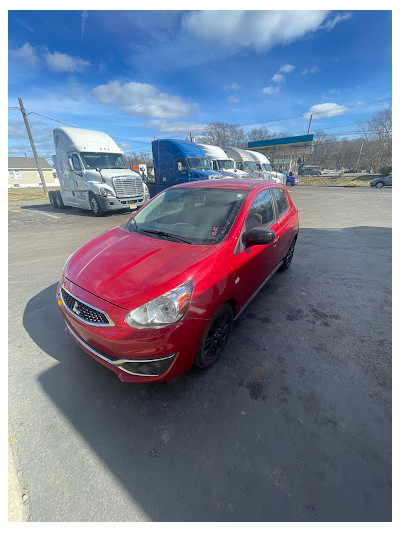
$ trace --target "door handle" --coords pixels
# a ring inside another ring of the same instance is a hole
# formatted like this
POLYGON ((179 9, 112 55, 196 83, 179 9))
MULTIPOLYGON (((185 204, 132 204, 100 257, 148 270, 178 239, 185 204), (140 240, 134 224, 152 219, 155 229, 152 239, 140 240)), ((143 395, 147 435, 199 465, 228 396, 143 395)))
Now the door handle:
POLYGON ((275 240, 274 240, 272 244, 273 244, 273 245, 275 248, 278 243, 280 236, 278 235, 275 240))

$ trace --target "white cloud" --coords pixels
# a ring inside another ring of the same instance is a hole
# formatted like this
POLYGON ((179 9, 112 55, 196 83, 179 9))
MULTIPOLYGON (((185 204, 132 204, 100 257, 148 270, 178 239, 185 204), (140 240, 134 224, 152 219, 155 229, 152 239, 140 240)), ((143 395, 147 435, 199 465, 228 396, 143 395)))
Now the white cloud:
POLYGON ((351 16, 351 14, 349 13, 345 13, 343 14, 337 14, 334 18, 327 21, 321 26, 321 29, 329 31, 333 29, 338 23, 348 20, 351 16))
POLYGON ((100 85, 91 92, 100 102, 112 104, 116 105, 125 112, 131 115, 138 116, 161 118, 165 119, 182 117, 188 115, 193 109, 193 104, 186 104, 180 97, 160 92, 155 86, 146 83, 132 82, 121 85, 119 81, 115 80, 105 85, 100 85))
POLYGON ((304 118, 310 118, 311 114, 313 115, 313 118, 318 119, 323 118, 327 118, 343 114, 348 108, 344 106, 339 105, 335 103, 326 103, 322 104, 313 105, 309 110, 309 111, 304 114, 304 118))
POLYGON ((268 94, 270 95, 279 93, 279 87, 267 86, 268 87, 264 87, 262 90, 263 93, 268 94))
POLYGON ((50 70, 57 72, 81 72, 90 65, 90 62, 82 59, 78 56, 71 56, 63 53, 57 52, 52 53, 48 52, 44 54, 44 58, 47 66, 50 70))
POLYGON ((295 66, 294 65, 286 64, 279 69, 278 73, 288 73, 292 72, 295 68, 295 66))
POLYGON ((27 42, 18 49, 12 50, 9 51, 10 57, 21 60, 31 66, 35 66, 39 63, 40 59, 34 48, 27 42))
POLYGON ((228 102, 233 103, 239 103, 240 101, 241 100, 233 95, 232 95, 228 98, 228 102))
POLYGON ((349 15, 336 15, 335 19, 327 20, 330 12, 325 10, 275 11, 204 11, 187 12, 183 17, 182 22, 183 28, 200 39, 209 41, 216 45, 227 48, 252 48, 259 52, 267 50, 277 45, 284 45, 315 31, 320 30, 330 30, 338 23, 349 18, 349 15))
POLYGON ((166 120, 160 119, 155 119, 147 122, 143 127, 156 129, 158 133, 165 133, 177 135, 188 135, 190 131, 193 134, 198 134, 203 132, 206 126, 205 124, 196 123, 192 122, 170 122, 166 120))
POLYGON ((285 81, 285 79, 283 75, 278 73, 271 77, 273 82, 277 83, 281 83, 285 81))
POLYGON ((314 67, 308 68, 304 68, 301 72, 300 74, 302 75, 313 74, 317 73, 320 69, 321 68, 317 65, 312 66, 314 67))
POLYGON ((81 40, 82 42, 85 33, 86 23, 86 22, 88 18, 88 13, 87 11, 83 11, 81 14, 81 40))
POLYGON ((225 91, 230 90, 238 90, 242 87, 239 83, 235 82, 229 85, 226 85, 224 88, 225 91))

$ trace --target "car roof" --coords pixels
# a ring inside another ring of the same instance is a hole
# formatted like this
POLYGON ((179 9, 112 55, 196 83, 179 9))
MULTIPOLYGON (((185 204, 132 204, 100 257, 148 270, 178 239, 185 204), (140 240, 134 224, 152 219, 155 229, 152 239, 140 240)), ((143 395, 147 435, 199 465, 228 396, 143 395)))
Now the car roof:
POLYGON ((243 179, 239 178, 228 179, 222 178, 224 179, 210 180, 205 180, 190 182, 183 183, 175 186, 172 188, 204 188, 227 189, 244 190, 248 190, 257 186, 261 187, 270 187, 281 186, 281 184, 260 180, 243 179))

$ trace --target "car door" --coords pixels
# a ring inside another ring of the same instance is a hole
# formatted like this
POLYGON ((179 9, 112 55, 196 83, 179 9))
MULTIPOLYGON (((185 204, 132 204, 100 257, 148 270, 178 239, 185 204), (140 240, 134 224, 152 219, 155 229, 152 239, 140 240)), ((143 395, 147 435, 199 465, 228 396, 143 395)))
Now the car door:
POLYGON ((233 290, 236 300, 241 308, 248 301, 274 269, 278 262, 276 248, 276 242, 265 245, 258 245, 247 248, 244 244, 244 236, 248 231, 254 227, 272 228, 275 221, 275 215, 272 197, 269 189, 265 189, 256 195, 251 204, 238 239, 234 254, 232 258, 230 275, 232 276, 233 284, 233 290))
POLYGON ((273 198, 276 216, 276 220, 270 228, 275 231, 276 237, 276 249, 278 262, 285 257, 291 243, 293 236, 292 228, 293 226, 292 214, 290 210, 289 202, 287 197, 287 193, 283 188, 275 187, 270 189, 273 198))
POLYGON ((86 206, 87 202, 87 182, 84 175, 84 168, 80 159, 77 154, 72 154, 69 156, 71 169, 70 174, 70 180, 72 192, 74 198, 74 202, 76 206, 86 206))
POLYGON ((392 186, 392 175, 388 176, 387 176, 385 180, 385 185, 390 186, 392 186))

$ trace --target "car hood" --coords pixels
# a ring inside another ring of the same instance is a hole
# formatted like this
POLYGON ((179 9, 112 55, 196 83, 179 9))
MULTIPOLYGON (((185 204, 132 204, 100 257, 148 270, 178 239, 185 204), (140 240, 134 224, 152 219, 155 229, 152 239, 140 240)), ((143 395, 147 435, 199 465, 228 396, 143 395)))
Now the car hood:
POLYGON ((72 282, 91 293, 109 302, 129 310, 133 309, 170 290, 193 277, 199 272, 211 267, 215 261, 216 246, 194 245, 158 239, 130 232, 119 227, 102 234, 80 247, 70 258, 65 268, 64 276, 72 282))

